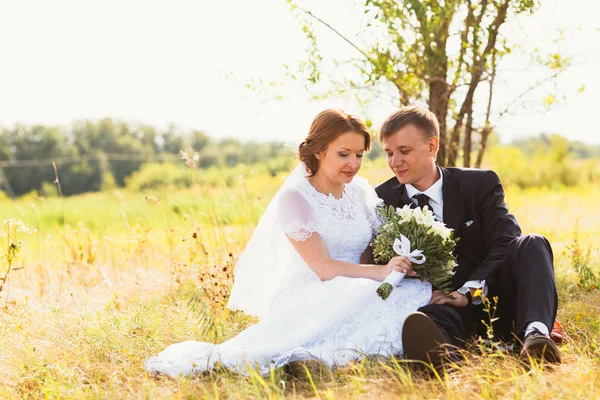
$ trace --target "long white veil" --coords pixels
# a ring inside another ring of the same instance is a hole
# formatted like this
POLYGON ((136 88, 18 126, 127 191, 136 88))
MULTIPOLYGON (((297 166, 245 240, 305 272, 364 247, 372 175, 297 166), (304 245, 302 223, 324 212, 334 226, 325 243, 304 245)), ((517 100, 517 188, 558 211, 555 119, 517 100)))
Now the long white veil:
POLYGON ((233 310, 241 310, 248 314, 263 318, 269 315, 276 292, 282 289, 282 280, 287 273, 284 269, 294 268, 304 263, 285 235, 279 216, 280 196, 289 188, 306 178, 307 174, 305 164, 300 162, 295 168, 271 201, 255 229, 249 241, 234 270, 234 283, 227 307, 233 310))

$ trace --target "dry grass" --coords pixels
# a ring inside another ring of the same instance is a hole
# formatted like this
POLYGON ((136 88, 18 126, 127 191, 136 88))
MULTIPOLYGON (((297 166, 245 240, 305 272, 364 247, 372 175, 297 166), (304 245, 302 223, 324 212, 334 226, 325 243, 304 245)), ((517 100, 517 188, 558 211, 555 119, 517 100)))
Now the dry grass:
MULTIPOLYGON (((578 277, 572 265, 573 252, 568 250, 577 232, 580 251, 590 269, 598 273, 600 258, 600 211, 596 204, 600 194, 598 187, 560 191, 538 190, 522 191, 508 187, 508 201, 526 231, 545 234, 553 243, 561 305, 558 316, 572 340, 561 347, 564 363, 550 371, 542 367, 527 368, 513 356, 498 352, 470 352, 464 363, 449 368, 443 377, 413 376, 401 360, 365 360, 341 369, 323 369, 318 364, 296 365, 274 371, 271 376, 239 376, 226 371, 214 371, 198 378, 175 379, 153 379, 142 368, 142 362, 171 343, 191 339, 221 342, 241 331, 253 319, 229 312, 222 306, 231 281, 231 266, 241 251, 257 218, 280 182, 279 178, 257 177, 238 190, 215 189, 209 193, 200 190, 157 193, 149 200, 137 193, 102 193, 66 199, 26 200, 0 203, 0 210, 39 229, 37 235, 23 238, 23 250, 0 296, 0 398, 249 398, 308 397, 331 398, 600 398, 600 293, 577 288, 578 277)), ((380 181, 388 173, 374 168, 368 176, 372 182, 380 181)))

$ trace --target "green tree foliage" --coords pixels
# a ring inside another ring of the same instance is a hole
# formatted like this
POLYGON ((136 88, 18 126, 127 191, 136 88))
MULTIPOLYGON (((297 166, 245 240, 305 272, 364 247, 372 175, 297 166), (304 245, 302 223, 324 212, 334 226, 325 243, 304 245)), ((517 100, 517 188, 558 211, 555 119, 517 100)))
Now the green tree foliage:
MULTIPOLYGON (((46 158, 53 158, 58 159, 72 155, 75 151, 67 144, 60 128, 54 127, 46 127, 38 125, 27 127, 18 124, 13 130, 2 130, 0 142, 6 143, 2 157, 7 160, 34 160, 42 155, 46 158)), ((20 194, 28 192, 34 188, 39 189, 44 181, 54 181, 54 174, 52 166, 49 162, 47 165, 32 165, 27 168, 6 169, 5 173, 15 193, 20 194)))
POLYGON ((569 141, 565 138, 555 134, 542 134, 537 136, 520 139, 513 141, 513 145, 519 148, 526 154, 534 154, 537 152, 541 152, 546 153, 555 145, 562 148, 575 159, 587 159, 600 158, 600 146, 595 146, 577 141, 569 141))
MULTIPOLYGON (((493 88, 497 65, 516 43, 511 43, 502 35, 501 28, 507 21, 522 13, 534 13, 540 0, 364 0, 363 7, 366 22, 360 28, 357 41, 351 40, 307 9, 298 6, 294 0, 288 0, 292 9, 300 19, 309 44, 307 48, 308 60, 301 63, 294 77, 313 85, 325 80, 334 86, 333 92, 365 91, 373 95, 390 95, 399 106, 425 102, 440 121, 440 149, 437 161, 443 165, 456 165, 462 155, 463 166, 480 165, 495 123, 491 120, 493 88), (324 56, 319 51, 315 21, 325 26, 357 51, 357 58, 338 61, 338 65, 355 70, 344 74, 334 73, 332 77, 322 74, 324 56), (476 121, 473 107, 478 89, 486 99, 486 115, 476 121), (471 160, 475 145, 479 145, 476 160, 471 160)), ((570 59, 553 52, 549 60, 540 56, 537 61, 548 68, 553 77, 570 66, 570 59)), ((501 114, 508 112, 509 104, 501 114)))
MULTIPOLYGON (((577 149, 578 142, 570 142, 564 137, 557 135, 541 135, 537 137, 519 140, 508 146, 495 146, 491 147, 486 161, 501 177, 504 184, 518 186, 522 188, 531 187, 548 187, 557 188, 569 186, 592 184, 594 185, 600 183, 600 163, 598 158, 589 158, 581 157, 577 149)), ((589 146, 589 148, 598 151, 600 147, 589 146)))
POLYGON ((138 171, 134 172, 131 176, 127 178, 127 187, 132 190, 139 191, 156 190, 165 187, 177 187, 179 188, 188 187, 194 182, 194 176, 190 169, 183 162, 179 165, 171 163, 147 163, 138 171))
MULTIPOLYGON (((215 140, 201 131, 183 132, 173 125, 161 133, 152 126, 134 126, 107 118, 99 121, 76 121, 68 128, 58 126, 48 127, 39 125, 31 126, 16 125, 13 129, 0 129, 0 164, 16 196, 35 191, 47 196, 58 191, 52 188, 55 183, 56 177, 52 161, 57 167, 57 173, 63 194, 68 195, 111 188, 117 186, 125 186, 129 178, 147 162, 168 161, 185 166, 179 155, 181 150, 190 148, 199 154, 199 167, 204 169, 212 167, 232 166, 243 164, 265 163, 273 174, 286 168, 295 153, 291 147, 282 143, 263 143, 253 142, 243 143, 234 139, 215 140)), ((190 179, 174 166, 166 164, 156 164, 134 180, 132 185, 142 189, 154 186, 170 177, 174 177, 176 186, 189 184, 190 179), (150 179, 156 173, 156 179, 150 179)))

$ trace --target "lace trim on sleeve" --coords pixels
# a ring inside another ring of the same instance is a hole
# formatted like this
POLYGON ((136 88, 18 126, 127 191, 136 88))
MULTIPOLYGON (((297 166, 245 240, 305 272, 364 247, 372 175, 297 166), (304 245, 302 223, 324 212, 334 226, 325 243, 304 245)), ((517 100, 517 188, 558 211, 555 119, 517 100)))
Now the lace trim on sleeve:
POLYGON ((279 206, 279 217, 284 233, 290 238, 297 241, 304 241, 311 237, 313 232, 317 232, 317 227, 312 208, 310 204, 302 194, 294 188, 291 188, 282 194, 279 206))
POLYGON ((300 221, 294 221, 289 227, 287 232, 286 230, 286 235, 290 238, 296 241, 305 241, 311 237, 314 232, 317 232, 317 229, 314 223, 312 222, 301 223, 300 221))

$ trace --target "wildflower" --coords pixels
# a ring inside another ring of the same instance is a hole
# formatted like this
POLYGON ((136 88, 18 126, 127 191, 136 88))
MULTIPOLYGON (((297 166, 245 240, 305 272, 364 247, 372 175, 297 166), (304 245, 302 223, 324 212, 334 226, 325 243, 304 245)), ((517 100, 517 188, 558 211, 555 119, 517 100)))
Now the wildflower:
POLYGON ((3 236, 19 234, 31 235, 37 232, 36 228, 32 229, 26 226, 22 221, 9 218, 5 218, 3 222, 3 227, 4 229, 0 231, 0 236, 3 236))

